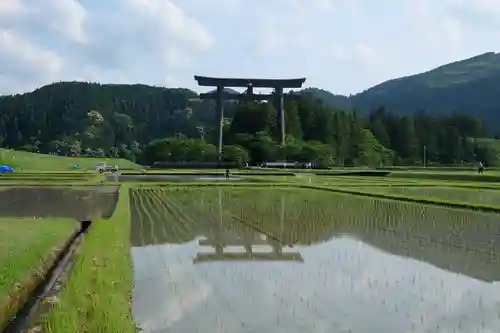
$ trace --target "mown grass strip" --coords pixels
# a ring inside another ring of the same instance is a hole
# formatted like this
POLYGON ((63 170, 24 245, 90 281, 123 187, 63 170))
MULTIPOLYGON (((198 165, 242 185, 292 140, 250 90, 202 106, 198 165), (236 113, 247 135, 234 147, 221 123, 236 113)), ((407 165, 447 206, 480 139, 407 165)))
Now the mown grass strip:
POLYGON ((131 303, 133 287, 133 281, 129 234, 130 228, 129 188, 123 185, 120 189, 120 195, 115 211, 109 220, 97 220, 93 222, 88 234, 84 239, 72 273, 68 281, 52 311, 45 317, 44 332, 65 333, 98 332, 121 333, 136 332, 136 326, 131 313, 131 303))
POLYGON ((47 272, 54 263, 56 257, 73 235, 77 232, 78 224, 74 221, 66 219, 48 219, 44 220, 36 219, 5 218, 0 220, 0 331, 4 329, 9 320, 17 313, 37 286, 41 283, 47 272))

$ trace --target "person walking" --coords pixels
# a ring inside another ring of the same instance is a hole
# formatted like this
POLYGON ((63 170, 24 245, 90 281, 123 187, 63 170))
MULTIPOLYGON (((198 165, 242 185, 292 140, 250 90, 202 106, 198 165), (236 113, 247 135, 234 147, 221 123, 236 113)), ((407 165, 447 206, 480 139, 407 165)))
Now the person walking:
POLYGON ((229 169, 226 169, 226 174, 225 172, 226 178, 226 180, 229 180, 231 176, 231 173, 229 169))
POLYGON ((479 174, 483 174, 484 170, 484 166, 482 162, 479 162, 478 165, 478 172, 479 174))

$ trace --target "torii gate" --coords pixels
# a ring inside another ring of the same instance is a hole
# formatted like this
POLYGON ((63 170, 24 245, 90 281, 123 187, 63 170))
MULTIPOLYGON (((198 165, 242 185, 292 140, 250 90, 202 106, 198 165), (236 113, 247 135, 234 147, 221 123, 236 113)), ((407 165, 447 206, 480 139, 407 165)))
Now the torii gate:
MULTIPOLYGON (((215 99, 216 103, 218 127, 218 138, 217 147, 220 160, 222 156, 223 138, 223 120, 224 116, 223 107, 223 100, 274 101, 277 112, 278 120, 280 127, 280 143, 285 144, 285 122, 284 99, 284 88, 301 88, 305 81, 305 78, 289 79, 263 79, 241 78, 221 78, 198 76, 194 76, 199 86, 209 86, 216 87, 216 92, 212 93, 204 93, 200 94, 200 99, 215 99), (224 91, 225 87, 239 87, 247 88, 244 94, 232 94, 224 91), (254 94, 253 88, 273 88, 275 93, 267 94, 254 94)), ((290 95, 289 98, 298 98, 298 95, 290 95)))

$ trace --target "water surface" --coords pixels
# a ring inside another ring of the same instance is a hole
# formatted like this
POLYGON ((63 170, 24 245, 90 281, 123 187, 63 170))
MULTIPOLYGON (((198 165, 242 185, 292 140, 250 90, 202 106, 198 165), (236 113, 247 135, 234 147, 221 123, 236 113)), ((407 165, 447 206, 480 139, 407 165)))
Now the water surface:
POLYGON ((132 210, 132 233, 135 288, 133 310, 136 321, 147 332, 403 332, 500 332, 500 285, 499 250, 497 216, 455 211, 347 196, 301 191, 254 190, 245 192, 225 189, 198 190, 190 192, 167 192, 159 195, 146 192, 132 194, 132 204, 149 210, 132 210), (445 237, 447 231, 467 233, 470 237, 445 237), (165 208, 160 215, 154 210, 163 203, 165 208), (435 224, 440 218, 445 225, 435 224))
POLYGON ((70 218, 80 220, 105 217, 109 217, 115 208, 118 197, 118 186, 17 186, 15 187, 4 187, 0 188, 0 217, 19 217, 70 218))
POLYGON ((488 205, 498 205, 500 201, 500 190, 490 189, 483 189, 448 187, 411 187, 386 186, 382 187, 367 187, 366 190, 370 192, 376 192, 408 195, 413 196, 435 198, 455 202, 476 203, 488 205))

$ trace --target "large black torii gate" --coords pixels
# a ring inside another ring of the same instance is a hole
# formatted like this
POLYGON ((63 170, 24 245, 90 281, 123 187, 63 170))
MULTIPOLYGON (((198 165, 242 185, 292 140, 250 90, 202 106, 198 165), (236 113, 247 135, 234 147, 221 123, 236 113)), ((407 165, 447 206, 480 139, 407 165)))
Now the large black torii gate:
MULTIPOLYGON (((218 122, 218 138, 217 147, 220 160, 222 156, 223 138, 223 121, 224 115, 223 104, 223 100, 274 101, 277 112, 277 117, 280 128, 280 143, 285 144, 285 121, 284 98, 284 88, 301 88, 307 78, 285 79, 266 79, 244 78, 220 78, 199 76, 195 75, 194 77, 199 86, 207 86, 216 87, 216 92, 210 93, 204 93, 200 94, 200 99, 215 99, 218 122), (225 87, 242 87, 247 89, 243 94, 233 94, 225 91, 225 87), (267 94, 254 94, 253 88, 273 88, 275 93, 267 94)), ((298 95, 289 95, 286 97, 294 98, 298 97, 298 95)))

